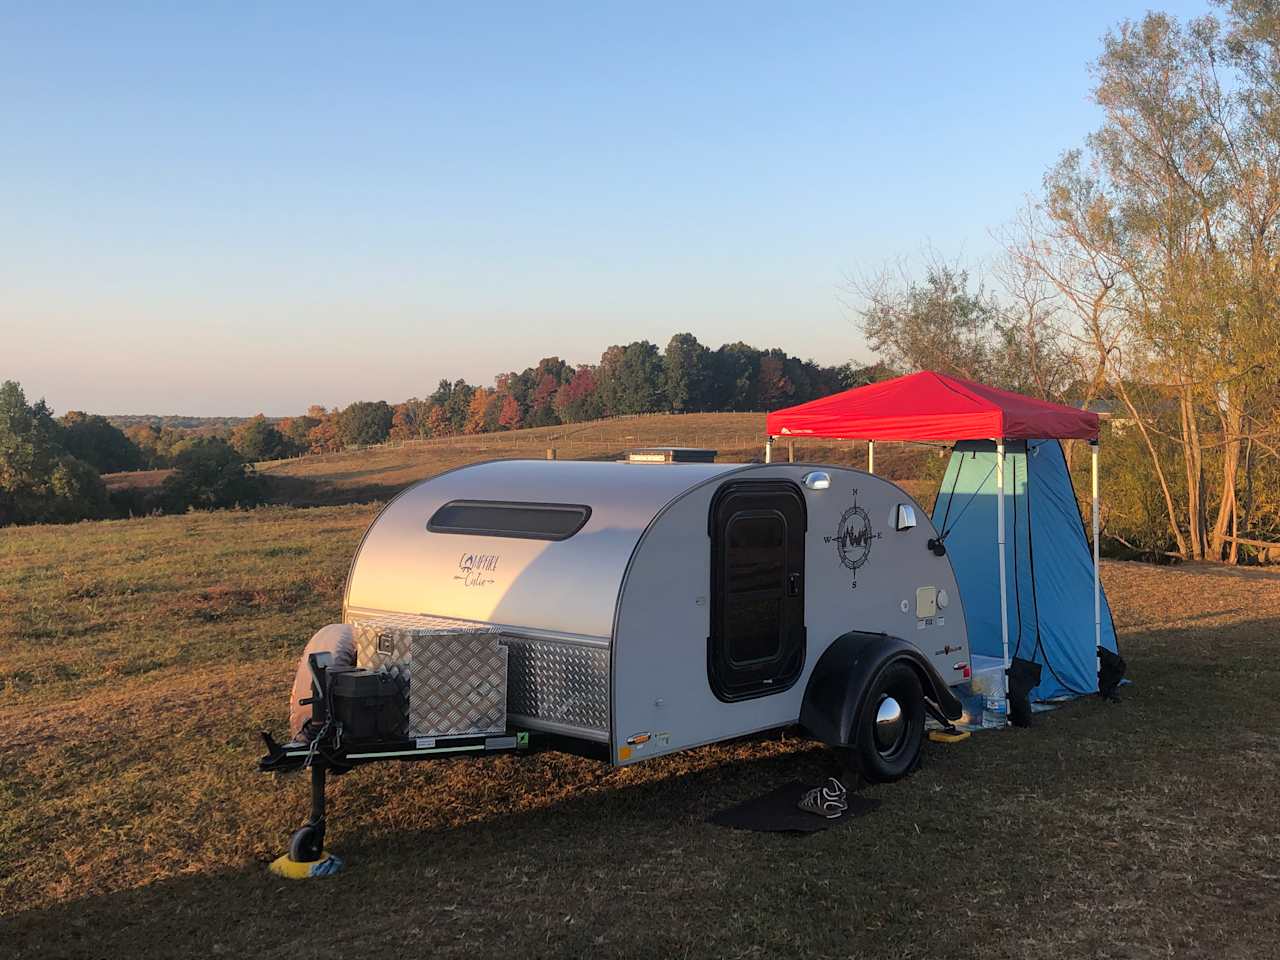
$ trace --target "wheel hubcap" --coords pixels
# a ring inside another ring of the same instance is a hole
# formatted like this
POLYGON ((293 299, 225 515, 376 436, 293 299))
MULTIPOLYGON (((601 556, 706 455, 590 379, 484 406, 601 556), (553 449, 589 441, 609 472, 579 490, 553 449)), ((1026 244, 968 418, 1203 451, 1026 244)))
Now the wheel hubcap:
POLYGON ((905 718, 900 704, 895 698, 886 695, 881 699, 876 713, 874 730, 877 746, 882 753, 888 753, 898 744, 905 726, 905 718))

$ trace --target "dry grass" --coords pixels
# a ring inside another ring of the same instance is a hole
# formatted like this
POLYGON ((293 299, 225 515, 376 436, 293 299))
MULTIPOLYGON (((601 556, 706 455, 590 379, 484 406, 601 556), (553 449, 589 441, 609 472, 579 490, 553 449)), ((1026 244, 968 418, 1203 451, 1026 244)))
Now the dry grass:
POLYGON ((373 508, 344 507, 214 514, 0 531, 0 953, 10 956, 462 956, 1273 957, 1280 934, 1280 832, 1273 811, 1280 784, 1280 576, 1261 572, 1107 564, 1105 574, 1135 684, 1118 705, 1082 701, 1043 718, 1034 730, 982 735, 957 746, 928 745, 923 769, 906 781, 870 791, 885 801, 878 813, 837 830, 804 838, 725 831, 703 822, 708 813, 789 779, 826 775, 824 751, 790 738, 721 745, 621 770, 559 755, 367 767, 334 782, 331 845, 349 859, 349 871, 333 880, 290 885, 264 870, 306 808, 304 780, 256 775, 253 730, 282 727, 292 659, 311 629, 336 617, 347 560, 373 508))
MULTIPOLYGON (((442 439, 404 445, 306 457, 260 465, 261 472, 273 481, 279 501, 303 505, 344 503, 387 498, 410 483, 479 459, 544 458, 549 447, 556 449, 559 459, 619 459, 630 447, 674 445, 717 449, 720 462, 752 462, 763 457, 764 414, 700 414, 639 416, 552 427, 442 439)), ((880 444, 877 448, 877 471, 904 484, 915 495, 926 491, 918 482, 928 448, 907 444, 880 444)), ((796 440, 796 457, 801 460, 866 467, 866 443, 796 440)), ((786 459, 787 448, 781 441, 775 449, 777 458, 786 459)))

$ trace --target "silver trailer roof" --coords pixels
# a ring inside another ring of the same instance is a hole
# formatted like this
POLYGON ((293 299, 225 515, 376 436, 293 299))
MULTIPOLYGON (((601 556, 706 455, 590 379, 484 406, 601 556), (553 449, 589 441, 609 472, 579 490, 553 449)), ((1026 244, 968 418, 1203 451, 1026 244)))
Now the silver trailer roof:
POLYGON ((581 461, 505 460, 466 466, 420 483, 397 496, 371 525, 353 561, 345 600, 347 620, 377 614, 427 614, 585 637, 610 638, 622 579, 635 546, 650 522, 667 504, 706 481, 750 466, 734 464, 637 464, 581 461), (586 505, 592 511, 584 527, 560 541, 429 531, 426 524, 441 506, 456 500, 586 505))

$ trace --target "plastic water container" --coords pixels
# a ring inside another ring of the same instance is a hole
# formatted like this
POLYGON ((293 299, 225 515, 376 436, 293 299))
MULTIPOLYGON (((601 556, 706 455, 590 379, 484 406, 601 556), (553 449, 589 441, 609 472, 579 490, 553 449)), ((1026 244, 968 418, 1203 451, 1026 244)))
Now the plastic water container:
POLYGON ((1003 675, 1003 663, 998 659, 983 657, 973 657, 972 691, 983 697, 982 726, 990 728, 1004 727, 1007 722, 1007 702, 1005 698, 1003 675))
POLYGON ((1007 702, 1002 695, 994 697, 986 697, 984 703, 982 727, 987 728, 1001 728, 1007 725, 1007 702))

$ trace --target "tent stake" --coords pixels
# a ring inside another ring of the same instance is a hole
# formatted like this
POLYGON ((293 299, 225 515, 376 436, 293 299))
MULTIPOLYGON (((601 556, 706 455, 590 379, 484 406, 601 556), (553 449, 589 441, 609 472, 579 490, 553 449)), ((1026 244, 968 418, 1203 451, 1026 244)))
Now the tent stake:
POLYGON ((1100 569, 1100 553, 1099 536, 1100 528, 1099 505, 1099 440, 1095 439, 1090 442, 1091 457, 1092 531, 1094 612, 1096 670, 1100 677, 1101 665, 1100 651, 1101 643, 1100 569))
POLYGON ((1002 672, 1006 725, 1009 721, 1009 680, 1008 673, 1010 665, 1009 650, 1009 632, 1007 602, 1006 545, 1005 496, 1004 472, 1005 446, 1003 438, 996 441, 996 479, 997 499, 998 557, 1002 651, 1004 668, 1002 672))

